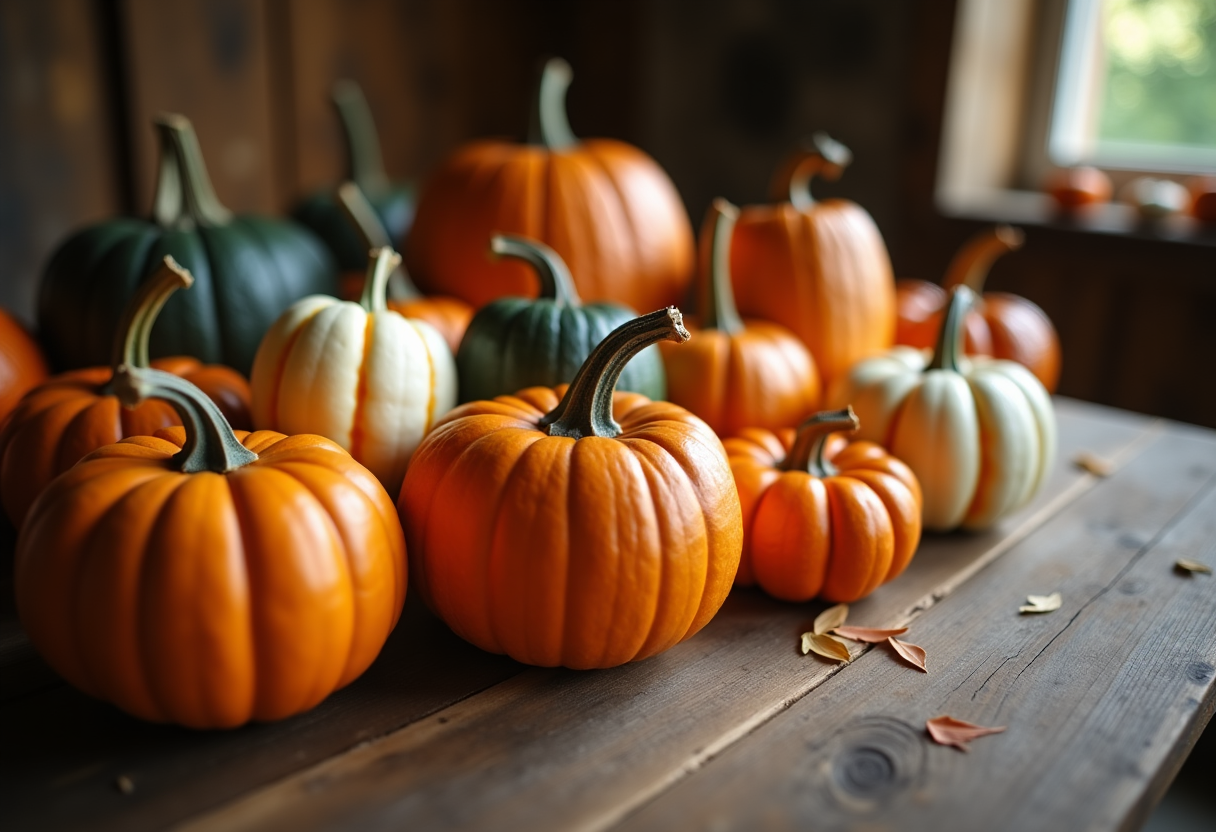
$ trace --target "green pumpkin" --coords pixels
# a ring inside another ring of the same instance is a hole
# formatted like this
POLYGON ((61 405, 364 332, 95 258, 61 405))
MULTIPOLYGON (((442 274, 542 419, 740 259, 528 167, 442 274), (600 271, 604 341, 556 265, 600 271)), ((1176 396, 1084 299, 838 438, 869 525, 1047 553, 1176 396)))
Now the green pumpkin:
MULTIPOLYGON (((360 86, 348 80, 335 85, 333 99, 347 144, 348 177, 357 184, 370 203, 394 246, 400 248, 413 221, 417 187, 411 182, 390 182, 385 171, 376 130, 368 104, 360 86)), ((333 191, 327 190, 308 196, 293 211, 293 216, 316 233, 326 244, 337 260, 340 270, 362 276, 366 270, 368 250, 346 217, 333 191)))
MULTIPOLYGON (((581 304, 568 269, 558 254, 538 241, 510 235, 494 235, 490 250, 497 255, 520 258, 535 268, 541 284, 540 296, 535 300, 515 297, 501 298, 480 309, 470 323, 456 356, 461 402, 489 399, 531 386, 552 386, 571 382, 582 364, 601 340, 620 325, 637 317, 633 311, 619 304, 607 303, 581 304)), ((653 345, 643 350, 624 367, 616 389, 640 393, 652 399, 663 399, 666 393, 665 375, 660 354, 653 345)))
POLYGON ((74 234, 55 251, 44 271, 38 301, 38 321, 53 364, 60 370, 107 363, 115 329, 137 287, 153 275, 168 254, 195 276, 194 291, 176 294, 164 307, 151 336, 151 356, 191 355, 206 363, 226 364, 247 375, 263 334, 284 310, 305 295, 337 293, 337 274, 331 255, 310 231, 291 221, 252 216, 233 216, 216 198, 202 160, 197 138, 189 121, 180 115, 165 115, 155 121, 162 155, 151 220, 123 217, 94 225, 74 234))

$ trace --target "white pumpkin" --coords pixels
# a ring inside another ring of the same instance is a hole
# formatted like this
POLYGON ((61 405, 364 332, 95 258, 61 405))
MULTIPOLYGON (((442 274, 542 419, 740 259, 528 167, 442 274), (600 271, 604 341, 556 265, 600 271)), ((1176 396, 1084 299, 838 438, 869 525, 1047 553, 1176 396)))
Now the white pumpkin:
POLYGON ((1027 503, 1042 486, 1056 454, 1057 434, 1051 396, 1032 373, 1016 362, 963 356, 963 318, 976 297, 966 286, 955 288, 934 353, 899 346, 882 355, 859 362, 829 390, 829 406, 839 408, 851 404, 862 425, 855 438, 879 442, 913 469, 924 492, 923 524, 926 528, 942 531, 956 528, 983 529, 1027 503))
POLYGON ((456 405, 457 383, 453 356, 442 336, 428 323, 404 317, 386 307, 385 292, 388 279, 401 257, 389 248, 373 250, 361 302, 355 303, 319 295, 305 297, 286 310, 265 335, 256 354, 251 377, 255 426, 288 434, 310 433, 322 435, 338 443, 378 477, 395 500, 412 453, 436 420, 456 405))

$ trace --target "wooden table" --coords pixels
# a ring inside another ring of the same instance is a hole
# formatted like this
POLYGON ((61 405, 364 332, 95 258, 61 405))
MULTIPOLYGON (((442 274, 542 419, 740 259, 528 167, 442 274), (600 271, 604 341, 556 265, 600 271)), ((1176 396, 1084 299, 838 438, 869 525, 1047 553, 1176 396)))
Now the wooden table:
POLYGON ((778 603, 755 591, 735 591, 717 618, 699 635, 661 656, 617 669, 591 672, 528 668, 463 644, 413 600, 377 663, 366 675, 307 715, 229 732, 198 732, 137 722, 57 681, 31 651, 13 618, 9 584, 0 646, 0 825, 5 829, 411 829, 747 830, 758 829, 1135 829, 1159 798, 1216 707, 1216 578, 1176 571, 1180 556, 1216 564, 1216 432, 1060 399, 1061 454, 1050 482, 1033 504, 989 533, 927 536, 906 575, 851 608, 850 624, 911 626, 906 639, 927 649, 928 674, 900 662, 883 646, 855 649, 852 663, 841 666, 799 652, 799 636, 824 605, 778 603), (929 742, 924 721, 942 714, 1009 730, 974 742, 970 754, 929 742), (1043 616, 1017 613, 1027 594, 1063 593, 1063 608, 1043 616), (1102 479, 1070 463, 1083 449, 1113 463, 1113 474, 1102 479))

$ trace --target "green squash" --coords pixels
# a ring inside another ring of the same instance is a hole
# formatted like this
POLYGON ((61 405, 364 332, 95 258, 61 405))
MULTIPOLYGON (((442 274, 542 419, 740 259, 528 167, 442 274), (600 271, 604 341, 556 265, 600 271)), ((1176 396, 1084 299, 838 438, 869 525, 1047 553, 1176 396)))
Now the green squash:
MULTIPOLYGON (((416 199, 416 185, 411 182, 391 182, 385 172, 379 142, 369 106, 360 87, 350 80, 336 84, 332 95, 347 144, 348 177, 357 184, 370 203, 394 246, 400 249, 412 224, 416 199)), ((293 211, 293 217, 314 231, 327 245, 337 260, 340 270, 345 273, 354 272, 361 278, 366 270, 368 251, 343 212, 334 192, 331 188, 306 197, 293 211)))
POLYGON ((168 254, 195 276, 194 291, 176 294, 164 307, 151 336, 151 356, 191 355, 206 363, 225 364, 247 375, 263 334, 285 309, 305 295, 337 293, 337 274, 331 255, 310 231, 291 221, 252 216, 234 216, 216 199, 191 122, 180 115, 164 115, 155 121, 162 155, 151 220, 119 217, 76 232, 54 252, 43 274, 38 301, 38 319, 52 362, 59 370, 103 364, 109 360, 115 329, 137 287, 153 275, 168 254))
MULTIPOLYGON (((603 338, 623 323, 637 316, 626 306, 612 303, 581 304, 568 269, 558 254, 540 242, 512 235, 495 235, 490 242, 493 254, 520 258, 535 268, 541 284, 540 296, 535 300, 515 297, 501 298, 481 308, 472 319, 456 354, 461 402, 489 399, 531 386, 554 386, 572 381, 583 362, 603 338)), ((616 389, 640 393, 652 399, 663 399, 666 393, 664 369, 659 351, 652 346, 639 353, 622 371, 616 389)))

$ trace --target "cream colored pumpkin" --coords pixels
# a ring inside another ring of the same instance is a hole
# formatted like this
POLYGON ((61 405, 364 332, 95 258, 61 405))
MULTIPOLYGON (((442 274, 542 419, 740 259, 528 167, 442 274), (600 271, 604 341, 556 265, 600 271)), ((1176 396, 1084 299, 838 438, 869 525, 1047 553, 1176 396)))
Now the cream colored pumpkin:
POLYGON ((325 436, 348 450, 352 456, 375 474, 394 498, 398 494, 411 454, 436 420, 455 405, 457 389, 455 362, 443 337, 426 322, 406 318, 385 307, 385 289, 388 277, 401 258, 388 247, 374 251, 360 304, 319 295, 303 298, 284 312, 263 338, 256 355, 251 378, 255 427, 290 434, 310 433, 325 436))
POLYGON ((963 319, 975 296, 967 287, 956 288, 934 353, 901 347, 857 364, 834 384, 828 395, 832 407, 853 406, 862 426, 855 438, 879 442, 911 467, 924 489, 924 527, 940 531, 958 528, 983 529, 1027 503, 1039 490, 1055 457, 1057 439, 1053 407, 1047 391, 1028 369, 1011 361, 964 357, 962 347, 963 319))

